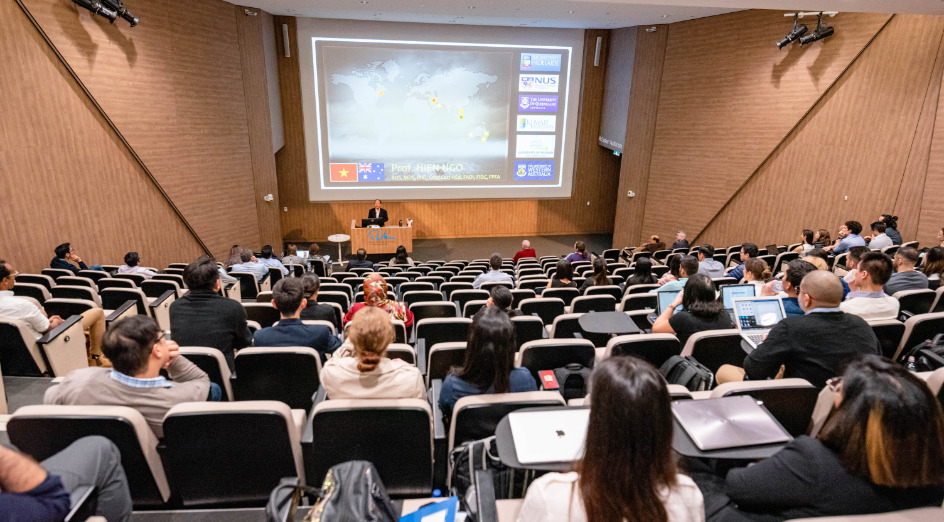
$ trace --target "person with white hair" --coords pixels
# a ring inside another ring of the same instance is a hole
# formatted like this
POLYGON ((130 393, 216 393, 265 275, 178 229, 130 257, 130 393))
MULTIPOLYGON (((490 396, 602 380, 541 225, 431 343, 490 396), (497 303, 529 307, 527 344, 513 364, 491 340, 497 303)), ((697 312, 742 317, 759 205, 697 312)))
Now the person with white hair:
POLYGON ((521 242, 521 250, 515 254, 513 260, 516 266, 520 259, 525 258, 535 258, 536 254, 535 249, 531 248, 531 244, 529 240, 526 239, 521 242))
POLYGON ((689 243, 686 238, 686 233, 680 229, 676 234, 676 240, 673 244, 672 247, 673 250, 678 249, 683 249, 681 248, 687 249, 690 247, 689 243))

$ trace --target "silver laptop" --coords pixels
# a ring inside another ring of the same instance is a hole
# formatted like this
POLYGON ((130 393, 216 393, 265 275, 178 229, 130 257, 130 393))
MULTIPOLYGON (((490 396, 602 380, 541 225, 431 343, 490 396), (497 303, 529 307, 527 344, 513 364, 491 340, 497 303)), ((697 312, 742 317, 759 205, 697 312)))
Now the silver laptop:
POLYGON ((589 408, 573 408, 543 411, 513 412, 508 415, 510 427, 518 459, 521 464, 530 464, 556 462, 572 462, 582 458, 589 417, 589 408))
POLYGON ((746 298, 732 298, 735 315, 735 323, 742 337, 754 348, 761 343, 772 328, 784 318, 785 314, 780 297, 748 297, 746 298))
POLYGON ((672 405, 673 415, 698 448, 703 451, 787 442, 793 439, 770 413, 753 398, 748 396, 734 396, 714 399, 674 401, 672 405))
POLYGON ((727 311, 733 323, 737 321, 734 313, 733 298, 755 297, 756 286, 752 284, 735 284, 733 285, 723 285, 720 287, 721 291, 721 297, 724 309, 727 311))
MULTIPOLYGON (((660 316, 676 298, 680 291, 665 291, 663 292, 657 292, 658 308, 660 316)), ((682 304, 675 309, 674 313, 677 313, 683 309, 682 304)))

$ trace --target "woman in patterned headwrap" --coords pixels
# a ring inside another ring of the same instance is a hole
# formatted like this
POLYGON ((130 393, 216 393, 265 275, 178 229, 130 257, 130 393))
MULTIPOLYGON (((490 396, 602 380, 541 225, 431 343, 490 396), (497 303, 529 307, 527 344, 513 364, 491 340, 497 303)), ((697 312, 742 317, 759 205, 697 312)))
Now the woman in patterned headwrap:
POLYGON ((372 273, 365 278, 363 286, 365 303, 355 303, 350 309, 344 317, 342 322, 346 325, 353 317, 355 313, 365 306, 369 306, 381 308, 391 315, 393 319, 404 321, 405 326, 408 328, 413 324, 413 314, 408 309, 406 304, 388 299, 387 294, 387 283, 379 273, 372 273))

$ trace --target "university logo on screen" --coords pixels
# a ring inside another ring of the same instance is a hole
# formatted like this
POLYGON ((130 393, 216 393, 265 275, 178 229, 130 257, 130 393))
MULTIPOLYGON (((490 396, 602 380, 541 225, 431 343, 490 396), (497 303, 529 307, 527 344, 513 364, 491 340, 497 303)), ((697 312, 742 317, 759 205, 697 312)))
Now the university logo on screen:
POLYGON ((517 132, 556 132, 556 115, 518 115, 517 132))
POLYGON ((531 75, 521 74, 519 77, 519 92, 558 92, 559 88, 559 75, 531 75))
POLYGON ((561 68, 562 58, 562 54, 549 54, 527 53, 521 53, 520 71, 546 72, 560 72, 561 68))
POLYGON ((518 95, 518 108, 519 112, 558 112, 558 95, 518 95))

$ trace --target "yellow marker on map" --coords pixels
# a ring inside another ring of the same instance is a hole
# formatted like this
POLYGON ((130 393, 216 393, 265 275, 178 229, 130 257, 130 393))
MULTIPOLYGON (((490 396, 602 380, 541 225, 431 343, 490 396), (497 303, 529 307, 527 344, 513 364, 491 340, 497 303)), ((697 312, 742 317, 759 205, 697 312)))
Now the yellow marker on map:
POLYGON ((382 96, 384 95, 384 91, 381 89, 379 90, 378 91, 378 96, 382 96))
POLYGON ((430 101, 435 104, 436 102, 437 104, 437 99, 436 97, 432 97, 430 101))
POLYGON ((490 132, 486 130, 485 132, 484 130, 484 136, 487 137, 490 135, 490 132))
POLYGON ((483 142, 483 143, 487 141, 487 136, 483 136, 480 141, 483 142))
POLYGON ((475 137, 474 136, 474 133, 473 132, 469 132, 468 136, 471 138, 475 137))

